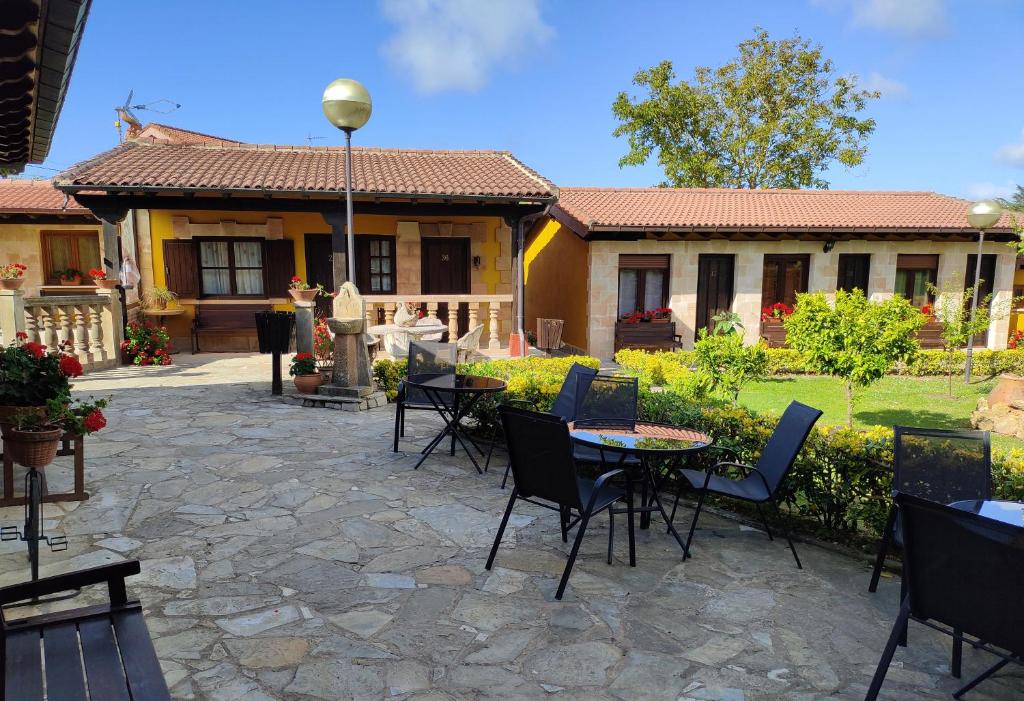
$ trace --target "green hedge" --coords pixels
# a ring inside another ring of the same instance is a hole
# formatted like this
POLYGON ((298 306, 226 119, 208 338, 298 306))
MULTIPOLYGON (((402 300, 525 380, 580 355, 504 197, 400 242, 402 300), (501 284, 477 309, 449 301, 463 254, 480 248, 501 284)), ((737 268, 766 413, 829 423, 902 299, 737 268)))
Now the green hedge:
MULTIPOLYGON (((822 426, 814 428, 796 463, 783 499, 785 518, 795 530, 852 545, 871 545, 882 530, 891 500, 892 428, 878 427, 867 430, 822 426)), ((641 367, 640 419, 684 425, 706 432, 716 443, 736 450, 744 462, 755 463, 779 417, 771 414, 757 414, 740 407, 720 405, 707 401, 697 402, 670 379, 685 375, 676 368, 684 367, 675 353, 633 355, 620 353, 617 357, 641 367), (661 380, 662 387, 651 387, 655 380, 661 380)), ((531 400, 542 409, 548 409, 573 361, 598 368, 598 360, 586 357, 552 359, 492 360, 460 365, 461 372, 498 377, 507 381, 509 387, 502 397, 531 400)), ((996 498, 1024 501, 1024 449, 993 455, 993 480, 996 498)), ((405 361, 379 361, 374 365, 378 383, 387 391, 393 391, 404 372, 405 361)), ((502 395, 479 402, 473 416, 478 430, 489 436, 496 420, 496 407, 502 395)), ((729 500, 722 505, 730 509, 743 509, 742 504, 729 500)), ((699 459, 711 459, 710 451, 699 459)))
MULTIPOLYGON (((693 351, 665 351, 653 353, 640 350, 622 350, 615 354, 616 362, 642 379, 646 378, 656 385, 666 383, 653 380, 665 377, 665 369, 672 366, 689 368, 696 364, 693 351)), ((973 372, 980 376, 994 376, 1006 373, 1024 374, 1024 349, 986 350, 974 351, 973 358, 973 372)), ((914 362, 908 365, 898 364, 894 370, 894 374, 917 376, 942 376, 948 373, 948 356, 943 350, 921 350, 914 362)), ((768 348, 769 375, 805 374, 809 371, 799 352, 789 348, 768 348)), ((958 350, 954 355, 954 374, 964 373, 966 353, 958 350)))

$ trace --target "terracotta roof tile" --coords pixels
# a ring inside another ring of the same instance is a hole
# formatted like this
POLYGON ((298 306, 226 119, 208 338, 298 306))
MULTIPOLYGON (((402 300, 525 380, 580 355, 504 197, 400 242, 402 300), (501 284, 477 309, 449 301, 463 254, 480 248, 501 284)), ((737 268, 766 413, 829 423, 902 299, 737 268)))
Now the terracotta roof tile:
POLYGON ((213 144, 226 145, 244 143, 240 141, 180 128, 154 122, 146 124, 137 134, 128 137, 132 140, 150 139, 156 142, 179 144, 213 144))
POLYGON ((73 198, 67 199, 65 194, 55 188, 50 180, 26 179, 0 179, 0 214, 52 214, 92 216, 89 210, 81 206, 73 198))
MULTIPOLYGON (((248 145, 175 145, 136 141, 124 144, 69 169, 55 178, 58 188, 112 190, 127 188, 167 188, 192 190, 344 193, 344 152, 343 148, 248 145)), ((558 189, 505 151, 446 151, 363 148, 353 148, 354 192, 366 194, 544 199, 555 197, 558 189)))
MULTIPOLYGON (((768 229, 897 230, 901 229, 970 230, 965 218, 969 201, 929 192, 811 190, 762 190, 674 188, 618 189, 562 187, 554 212, 581 234, 594 229, 637 229, 670 230, 763 228, 768 229)), ((1005 231, 1010 227, 1010 215, 1005 215, 997 227, 1005 231)))

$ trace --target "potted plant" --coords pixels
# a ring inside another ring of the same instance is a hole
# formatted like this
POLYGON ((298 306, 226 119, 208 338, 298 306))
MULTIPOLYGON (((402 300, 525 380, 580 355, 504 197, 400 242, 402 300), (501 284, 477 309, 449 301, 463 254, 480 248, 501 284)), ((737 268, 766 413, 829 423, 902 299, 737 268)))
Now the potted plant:
POLYGON ((635 311, 628 314, 623 314, 621 318, 621 323, 631 324, 635 324, 640 322, 643 318, 643 313, 639 311, 635 311))
POLYGON ((672 310, 666 306, 649 311, 646 315, 652 323, 669 323, 671 319, 672 310))
POLYGON ((70 379, 81 375, 83 371, 81 363, 71 354, 64 352, 64 347, 49 351, 45 345, 29 341, 26 333, 18 332, 14 341, 6 346, 0 346, 0 432, 6 438, 17 414, 45 412, 48 402, 56 398, 69 396, 71 386, 70 379))
POLYGON ((98 268, 93 268, 88 271, 89 276, 97 287, 104 289, 113 289, 118 285, 118 280, 108 279, 105 270, 98 268))
POLYGON ((63 394, 49 400, 44 408, 25 408, 16 413, 4 436, 5 449, 10 450, 13 460, 24 467, 43 468, 55 459, 63 435, 84 435, 103 429, 107 422, 101 410, 107 406, 107 399, 102 399, 85 402, 71 399, 69 395, 63 394))
POLYGON ((81 284, 82 278, 82 274, 79 270, 70 267, 68 268, 57 272, 60 285, 65 286, 77 286, 81 284))
POLYGON ((177 303, 178 295, 165 287, 155 286, 146 290, 142 295, 142 300, 144 308, 148 310, 162 310, 166 309, 169 303, 177 303))
POLYGON ((768 343, 770 347, 781 347, 785 345, 786 334, 784 324, 785 319, 794 312, 794 308, 782 302, 777 302, 763 308, 761 313, 762 325, 761 335, 768 343))
POLYGON ((326 292, 321 284, 317 284, 316 287, 311 287, 298 276, 293 276, 290 282, 288 292, 296 301, 312 301, 319 295, 326 295, 326 292))
POLYGON ((289 374, 293 376, 296 389, 302 394, 316 394, 318 387, 322 385, 324 380, 321 374, 317 369, 315 357, 310 353, 297 353, 291 360, 289 374))
POLYGON ((143 366, 157 365, 164 366, 171 364, 170 337, 165 326, 158 326, 148 319, 143 322, 133 321, 125 327, 125 337, 120 346, 122 352, 132 364, 143 366))
POLYGON ((27 268, 24 264, 18 263, 10 263, 0 267, 0 285, 5 289, 18 289, 24 284, 24 275, 27 268))

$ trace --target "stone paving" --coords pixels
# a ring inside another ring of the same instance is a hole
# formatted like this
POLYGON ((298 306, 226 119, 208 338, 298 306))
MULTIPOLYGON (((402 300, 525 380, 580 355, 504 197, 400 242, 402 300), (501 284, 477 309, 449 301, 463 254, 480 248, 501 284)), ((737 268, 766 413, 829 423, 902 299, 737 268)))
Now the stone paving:
MULTIPOLYGON (((509 492, 499 489, 501 470, 477 477, 465 457, 435 456, 413 472, 414 456, 438 425, 422 412, 411 414, 404 454, 390 451, 391 408, 355 413, 298 407, 270 398, 268 360, 259 356, 179 355, 168 368, 121 368, 82 378, 78 392, 113 395, 108 429, 87 440, 87 487, 93 497, 86 502, 46 506, 47 526, 69 536, 68 552, 43 554, 43 575, 129 558, 142 559, 142 574, 128 586, 145 604, 149 626, 174 698, 261 701, 272 699, 621 699, 711 700, 862 698, 897 609, 898 582, 887 578, 876 595, 867 594, 868 565, 806 544, 800 549, 806 569, 798 571, 784 545, 730 520, 708 516, 687 564, 662 527, 638 532, 638 567, 627 567, 622 537, 612 567, 604 563, 608 518, 593 523, 563 602, 552 599, 566 551, 554 515, 532 507, 518 510, 492 573, 482 567, 509 492)), ((945 698, 958 684, 948 676, 949 639, 912 624, 909 649, 899 651, 885 686, 884 698, 945 698)), ((1022 672, 1013 668, 968 695, 974 700, 1022 698, 1022 672)), ((0 584, 28 578, 22 547, 4 542, 0 555, 0 584)), ((978 673, 993 661, 983 653, 965 651, 965 674, 978 673)), ((53 490, 70 477, 66 458, 48 469, 53 490)), ((21 509, 3 509, 0 523, 17 523, 21 509)), ((103 594, 82 594, 71 606, 103 594)))

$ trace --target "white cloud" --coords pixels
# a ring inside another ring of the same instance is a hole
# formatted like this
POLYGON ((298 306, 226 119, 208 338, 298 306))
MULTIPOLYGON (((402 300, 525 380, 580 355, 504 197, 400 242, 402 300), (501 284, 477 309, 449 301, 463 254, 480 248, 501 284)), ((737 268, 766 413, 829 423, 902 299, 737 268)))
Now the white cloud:
POLYGON ((968 185, 965 192, 967 198, 972 200, 998 198, 1010 198, 1014 193, 1016 189, 1016 184, 1011 181, 1007 181, 1004 185, 988 182, 981 182, 968 185))
POLYGON ((861 87, 867 90, 879 91, 884 98, 904 98, 908 97, 910 92, 908 87, 903 83, 885 76, 877 72, 870 72, 864 80, 861 87))
POLYGON ((913 36, 935 35, 944 31, 948 25, 946 9, 946 0, 812 0, 812 4, 832 12, 850 10, 852 25, 860 27, 866 27, 913 36))
POLYGON ((1006 144, 998 148, 995 154, 995 160, 1002 163, 1018 167, 1024 167, 1024 130, 1021 131, 1021 142, 1006 144))
POLYGON ((397 33, 383 47, 383 52, 398 70, 409 73, 418 89, 426 93, 448 90, 477 90, 485 84, 491 72, 497 67, 513 64, 554 37, 554 29, 545 23, 540 13, 540 0, 380 0, 380 8, 384 17, 396 25, 397 33))

